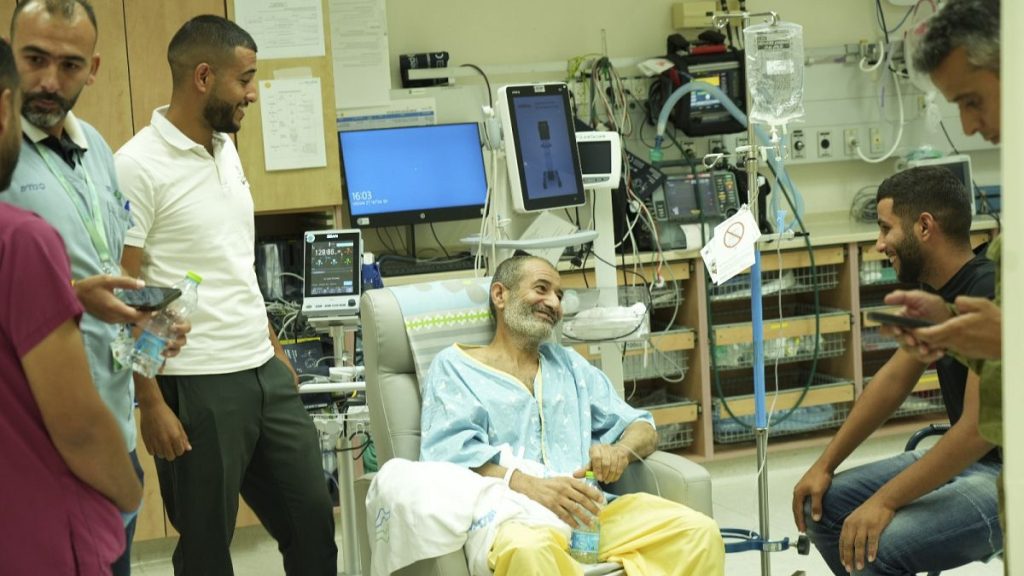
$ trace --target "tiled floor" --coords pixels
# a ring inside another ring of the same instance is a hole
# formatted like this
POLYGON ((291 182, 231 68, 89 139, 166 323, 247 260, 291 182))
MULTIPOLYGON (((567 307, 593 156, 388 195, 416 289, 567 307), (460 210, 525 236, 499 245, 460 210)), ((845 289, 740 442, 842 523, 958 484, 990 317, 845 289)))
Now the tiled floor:
MULTIPOLYGON (((756 471, 754 457, 706 462, 713 479, 715 518, 722 527, 759 530, 756 471)), ((792 487, 820 451, 818 447, 770 454, 768 462, 768 478, 770 535, 773 540, 797 536, 790 509, 792 487)), ((261 527, 238 530, 232 549, 236 574, 240 576, 279 576, 284 574, 277 547, 261 527)), ((166 540, 139 544, 134 551, 133 574, 137 576, 169 576, 173 574, 169 559, 174 542, 166 540)), ((828 576, 829 572, 820 556, 814 549, 809 556, 800 556, 792 549, 770 555, 771 575, 790 576, 802 570, 807 576, 828 576)), ((872 460, 901 450, 905 437, 889 437, 869 441, 849 459, 850 465, 872 460)), ((727 555, 726 572, 729 576, 762 576, 760 555, 754 551, 727 555)), ((1002 561, 995 560, 987 564, 975 563, 955 570, 944 572, 944 576, 1002 576, 1002 561)))

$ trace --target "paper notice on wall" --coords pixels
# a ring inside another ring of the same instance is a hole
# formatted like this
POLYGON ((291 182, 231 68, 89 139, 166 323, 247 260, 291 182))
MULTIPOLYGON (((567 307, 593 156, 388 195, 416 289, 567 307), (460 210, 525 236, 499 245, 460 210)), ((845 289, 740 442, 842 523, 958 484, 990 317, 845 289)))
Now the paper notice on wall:
POLYGON ((736 214, 715 227, 712 238, 700 251, 711 279, 716 285, 720 285, 746 270, 754 264, 756 244, 761 235, 756 222, 748 207, 744 204, 736 214))
POLYGON ((235 22, 252 35, 258 47, 258 56, 259 60, 290 58, 321 57, 325 55, 324 19, 321 0, 235 0, 235 22))
POLYGON ((260 83, 260 104, 266 171, 322 167, 327 166, 321 82, 319 78, 285 79, 265 80, 260 83))
POLYGON ((388 103, 391 84, 389 60, 387 17, 384 0, 330 0, 329 5, 336 109, 377 106, 388 103))

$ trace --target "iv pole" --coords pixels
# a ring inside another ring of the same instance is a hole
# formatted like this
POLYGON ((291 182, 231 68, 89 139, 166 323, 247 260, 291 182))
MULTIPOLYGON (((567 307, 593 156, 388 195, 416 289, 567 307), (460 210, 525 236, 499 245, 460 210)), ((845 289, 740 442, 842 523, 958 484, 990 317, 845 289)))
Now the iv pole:
MULTIPOLYGON (((750 270, 752 303, 752 338, 754 353, 755 434, 758 474, 759 515, 761 534, 748 530, 721 528, 722 537, 734 540, 725 542, 726 552, 757 550, 761 552, 762 576, 770 576, 770 560, 768 554, 789 549, 790 538, 773 541, 769 539, 768 489, 767 482, 767 451, 768 425, 765 404, 763 312, 762 307, 761 258, 759 249, 754 249, 754 265, 750 270)), ((651 152, 652 162, 661 161, 661 146, 670 114, 677 102, 687 94, 699 90, 708 93, 719 100, 725 109, 739 122, 747 125, 750 145, 744 162, 748 175, 748 204, 756 207, 751 211, 756 223, 758 195, 757 169, 760 134, 748 117, 716 86, 697 80, 691 80, 671 93, 664 103, 658 118, 655 147, 651 152)), ((773 25, 779 21, 776 12, 749 13, 741 11, 733 12, 708 13, 717 27, 724 27, 730 19, 741 19, 746 26, 751 18, 764 17, 773 25)), ((809 553, 810 543, 806 535, 800 535, 795 545, 799 553, 805 555, 809 553)), ((779 162, 775 162, 777 170, 784 170, 779 162)), ((769 164, 773 163, 772 157, 765 157, 769 164)), ((749 86, 745 97, 750 101, 749 86)), ((803 572, 799 571, 792 576, 802 576, 803 572)))
MULTIPOLYGON (((754 361, 753 369, 755 408, 755 428, 760 536, 765 541, 770 540, 770 532, 767 473, 767 452, 768 426, 765 402, 766 396, 764 373, 764 346, 762 297, 761 258, 760 249, 755 247, 754 254, 755 260, 750 273, 752 301, 751 307, 754 361)), ((758 229, 762 223, 757 221, 759 188, 757 181, 757 140, 754 125, 748 117, 747 128, 750 148, 744 161, 748 179, 748 205, 754 207, 751 211, 758 229)), ((726 12, 713 14, 713 24, 720 29, 725 27, 730 19, 741 18, 745 28, 752 17, 766 16, 773 25, 779 20, 776 12, 754 13, 726 12)), ((760 552, 762 576, 770 576, 770 551, 762 548, 760 552)), ((751 104, 749 85, 745 91, 748 111, 751 104)))
MULTIPOLYGON (((765 403, 766 397, 764 363, 764 338, 761 263, 760 249, 755 248, 753 265, 750 272, 752 301, 751 309, 754 359, 753 373, 755 408, 755 435, 758 476, 759 534, 743 534, 757 542, 760 555, 762 576, 771 576, 770 553, 787 549, 789 543, 788 538, 778 542, 770 542, 770 532, 767 473, 768 420, 765 403)), ((754 123, 747 120, 749 149, 745 161, 748 180, 748 205, 754 207, 751 211, 757 225, 759 188, 757 183, 758 141, 754 123)), ((759 13, 737 12, 712 13, 713 23, 718 28, 726 27, 730 19, 741 19, 744 27, 748 26, 751 18, 764 17, 773 25, 778 22, 777 12, 769 11, 759 13)), ((806 554, 809 544, 802 536, 797 546, 801 554, 806 554)), ((747 108, 751 106, 749 85, 746 90, 747 108)))

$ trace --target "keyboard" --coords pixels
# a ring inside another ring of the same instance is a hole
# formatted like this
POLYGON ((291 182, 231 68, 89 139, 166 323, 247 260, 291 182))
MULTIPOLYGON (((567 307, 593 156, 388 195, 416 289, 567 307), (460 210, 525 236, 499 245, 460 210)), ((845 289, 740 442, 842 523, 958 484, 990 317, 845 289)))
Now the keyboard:
POLYGON ((378 263, 381 276, 386 277, 405 276, 423 274, 430 274, 466 270, 472 270, 474 266, 474 257, 468 257, 446 260, 416 260, 411 258, 387 256, 389 257, 381 257, 378 263))

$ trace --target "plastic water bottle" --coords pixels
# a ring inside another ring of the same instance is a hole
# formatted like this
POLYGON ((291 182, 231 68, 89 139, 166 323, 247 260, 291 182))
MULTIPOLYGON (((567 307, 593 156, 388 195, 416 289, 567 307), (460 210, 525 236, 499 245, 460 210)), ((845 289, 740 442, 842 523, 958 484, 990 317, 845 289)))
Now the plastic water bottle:
POLYGON ((383 288, 383 282, 380 273, 379 266, 375 261, 374 253, 369 252, 363 252, 363 262, 361 270, 362 284, 362 289, 364 292, 370 289, 383 288))
MULTIPOLYGON (((581 518, 577 520, 592 521, 591 525, 582 524, 581 526, 573 528, 571 535, 569 552, 572 558, 581 563, 588 564, 594 564, 598 562, 598 557, 600 538, 600 524, 599 519, 588 511, 584 511, 585 518, 581 518)), ((592 471, 586 471, 584 482, 598 491, 601 490, 592 471)))
POLYGON ((158 373, 165 360, 163 353, 172 334, 171 326, 176 322, 188 319, 197 307, 198 299, 198 286, 202 280, 198 274, 188 272, 185 278, 173 286, 181 291, 181 296, 173 301, 148 321, 143 327, 143 331, 136 341, 132 355, 132 367, 134 371, 144 376, 152 378, 158 373))

